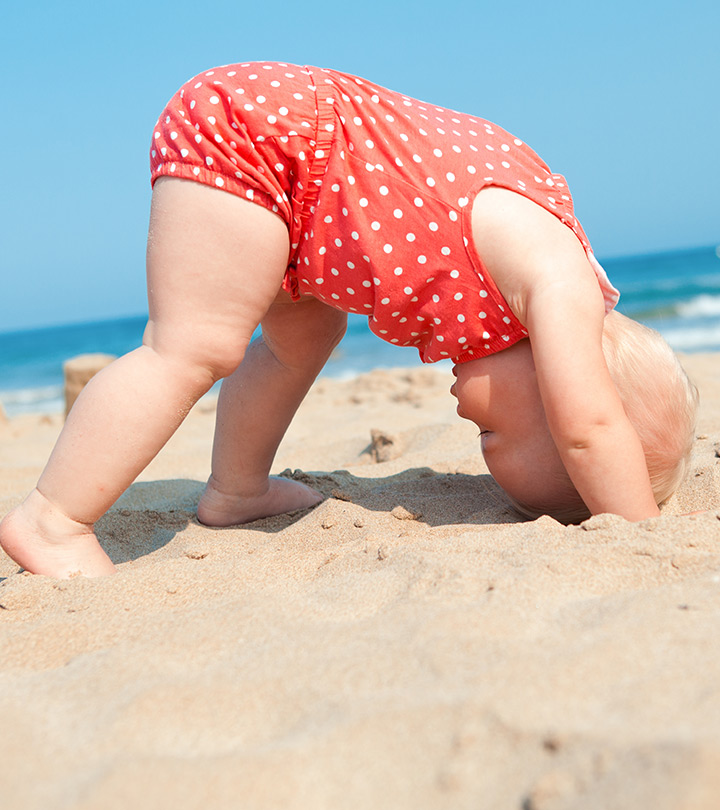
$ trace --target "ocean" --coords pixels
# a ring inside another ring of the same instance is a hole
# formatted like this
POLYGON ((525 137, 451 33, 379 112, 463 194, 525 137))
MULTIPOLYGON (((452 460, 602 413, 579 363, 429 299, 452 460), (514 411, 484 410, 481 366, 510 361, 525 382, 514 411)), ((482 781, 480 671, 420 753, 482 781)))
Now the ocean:
MULTIPOLYGON (((720 246, 689 250, 601 260, 611 280, 621 293, 619 311, 660 331, 675 350, 686 353, 720 351, 720 246)), ((0 402, 8 416, 30 412, 60 412, 63 407, 63 361, 80 354, 98 352, 120 355, 140 345, 146 317, 139 316, 108 321, 0 333, 0 402)), ((349 377, 372 369, 421 365, 416 350, 391 346, 369 332, 366 317, 351 316, 346 337, 326 366, 323 375, 335 377, 349 377)))

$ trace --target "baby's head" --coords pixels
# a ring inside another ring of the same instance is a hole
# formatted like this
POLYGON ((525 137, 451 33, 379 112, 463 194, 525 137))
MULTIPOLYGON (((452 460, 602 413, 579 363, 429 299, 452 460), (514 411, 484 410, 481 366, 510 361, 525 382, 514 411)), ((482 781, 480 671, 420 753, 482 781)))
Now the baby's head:
MULTIPOLYGON (((457 379, 452 391, 458 399, 458 414, 476 423, 481 428, 481 444, 488 469, 519 512, 531 518, 547 514, 565 522, 576 522, 589 516, 589 512, 571 482, 549 432, 537 384, 529 341, 523 340, 500 353, 459 365, 453 369, 457 379)), ((629 419, 637 432, 643 447, 654 494, 657 504, 665 502, 681 484, 687 470, 694 436, 698 394, 664 339, 656 332, 613 311, 605 319, 603 349, 608 367, 629 419)))

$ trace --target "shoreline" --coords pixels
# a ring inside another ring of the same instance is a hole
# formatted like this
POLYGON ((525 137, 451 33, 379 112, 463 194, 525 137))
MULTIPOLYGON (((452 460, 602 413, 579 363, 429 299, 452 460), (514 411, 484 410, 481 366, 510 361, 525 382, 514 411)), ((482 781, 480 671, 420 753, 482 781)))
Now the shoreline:
MULTIPOLYGON (((218 531, 197 524, 193 511, 209 468, 215 405, 209 400, 199 403, 157 459, 98 524, 98 533, 120 571, 113 578, 63 581, 23 574, 4 556, 0 558, 0 707, 8 740, 0 790, 8 806, 37 810, 51 803, 79 809, 161 806, 234 808, 240 792, 253 807, 434 810, 438 807, 598 808, 627 805, 714 810, 720 786, 720 647, 720 355, 682 357, 702 396, 692 474, 659 518, 633 524, 605 514, 567 528, 548 517, 526 523, 511 511, 484 468, 474 427, 455 415, 449 373, 430 367, 374 372, 344 381, 321 377, 310 392, 279 452, 274 470, 309 481, 328 497, 315 509, 218 531)), ((63 421, 61 415, 23 415, 0 423, 0 513, 9 509, 32 488, 63 421)))

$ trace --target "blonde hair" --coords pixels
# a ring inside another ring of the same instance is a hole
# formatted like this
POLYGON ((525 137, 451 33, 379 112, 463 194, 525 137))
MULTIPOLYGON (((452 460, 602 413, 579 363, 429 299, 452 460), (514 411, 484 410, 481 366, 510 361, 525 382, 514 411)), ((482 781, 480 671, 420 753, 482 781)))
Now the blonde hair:
MULTIPOLYGON (((616 312, 611 312, 606 319, 603 334, 603 350, 610 374, 622 401, 629 420, 636 430, 644 451, 654 497, 658 505, 664 504, 680 486, 688 471, 695 434, 698 394, 675 354, 658 332, 616 312)), ((557 493, 554 502, 541 509, 528 506, 510 498, 512 504, 523 516, 535 518, 546 513, 565 523, 578 522, 589 517, 590 513, 564 470, 557 472, 557 493)))

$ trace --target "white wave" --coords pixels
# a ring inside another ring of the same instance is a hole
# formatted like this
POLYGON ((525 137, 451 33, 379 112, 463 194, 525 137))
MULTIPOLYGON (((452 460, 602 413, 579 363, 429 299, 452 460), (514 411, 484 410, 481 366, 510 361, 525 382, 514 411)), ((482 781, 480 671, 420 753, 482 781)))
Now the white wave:
POLYGON ((703 328, 661 328, 660 330, 663 336, 673 349, 681 351, 720 351, 720 322, 703 328))
POLYGON ((13 416, 23 413, 56 413, 62 411, 64 407, 63 387, 56 385, 43 387, 0 391, 0 402, 8 416, 13 416))
POLYGON ((680 303, 675 307, 678 314, 684 317, 711 316, 716 316, 720 315, 720 295, 716 295, 702 294, 688 301, 680 303))

